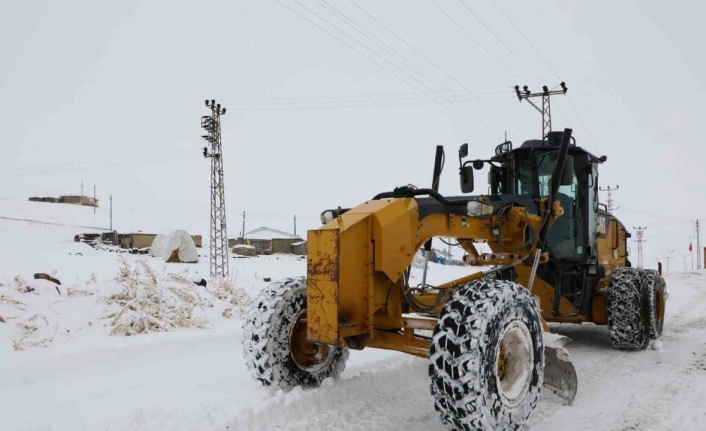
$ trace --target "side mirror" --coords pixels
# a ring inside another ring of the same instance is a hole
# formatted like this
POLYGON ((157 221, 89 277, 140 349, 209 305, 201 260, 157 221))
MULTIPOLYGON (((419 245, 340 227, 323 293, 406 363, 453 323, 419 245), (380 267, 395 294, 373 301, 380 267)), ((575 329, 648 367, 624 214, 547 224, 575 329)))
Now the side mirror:
POLYGON ((469 144, 465 143, 461 145, 459 149, 459 158, 461 159, 467 157, 468 153, 468 145, 469 144))
POLYGON ((469 165, 470 166, 460 167, 460 184, 462 193, 469 193, 473 192, 474 188, 474 184, 473 167, 469 165))
POLYGON ((560 184, 564 186, 572 185, 575 174, 574 161, 572 156, 567 155, 565 161, 564 167, 560 184))

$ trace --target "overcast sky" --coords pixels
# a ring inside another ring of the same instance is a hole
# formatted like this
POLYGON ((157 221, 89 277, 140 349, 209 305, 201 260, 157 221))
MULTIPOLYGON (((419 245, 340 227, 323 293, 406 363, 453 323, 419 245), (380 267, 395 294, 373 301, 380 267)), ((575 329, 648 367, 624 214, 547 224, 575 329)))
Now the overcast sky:
MULTIPOLYGON (((469 142, 471 157, 488 157, 506 133, 516 145, 541 133, 540 115, 511 92, 514 84, 553 87, 564 79, 570 91, 552 100, 554 129, 572 128, 580 146, 609 159, 600 169, 600 186, 621 186, 615 196, 618 217, 629 227, 647 225, 646 264, 674 249, 673 269, 680 269, 693 231, 691 219, 706 219, 704 182, 703 97, 706 72, 706 6, 697 1, 464 1, 278 0, 176 2, 172 0, 76 1, 2 1, 0 20, 0 197, 24 199, 29 196, 80 193, 82 180, 87 194, 96 184, 103 205, 113 193, 116 223, 143 215, 163 220, 164 228, 188 219, 208 232, 210 164, 201 156, 200 116, 207 113, 202 100, 214 97, 229 110, 222 120, 229 236, 240 234, 243 210, 247 212, 247 230, 264 225, 291 231, 293 215, 298 215, 300 233, 317 225, 322 209, 353 205, 402 184, 430 185, 435 145, 444 144, 449 158, 440 184, 443 194, 459 194, 455 155, 458 144, 469 142)), ((102 207, 96 223, 107 225, 107 214, 102 207)), ((477 176, 479 193, 486 189, 483 174, 477 176)))

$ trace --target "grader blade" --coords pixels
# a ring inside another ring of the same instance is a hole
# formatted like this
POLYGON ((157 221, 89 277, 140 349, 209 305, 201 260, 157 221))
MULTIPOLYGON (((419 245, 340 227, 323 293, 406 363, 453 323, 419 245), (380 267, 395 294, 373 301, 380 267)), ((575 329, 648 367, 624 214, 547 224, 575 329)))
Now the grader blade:
POLYGON ((578 383, 577 374, 568 352, 563 346, 571 340, 567 337, 561 336, 549 333, 544 333, 544 349, 545 357, 544 380, 544 385, 554 393, 565 401, 568 405, 572 404, 577 392, 578 383))

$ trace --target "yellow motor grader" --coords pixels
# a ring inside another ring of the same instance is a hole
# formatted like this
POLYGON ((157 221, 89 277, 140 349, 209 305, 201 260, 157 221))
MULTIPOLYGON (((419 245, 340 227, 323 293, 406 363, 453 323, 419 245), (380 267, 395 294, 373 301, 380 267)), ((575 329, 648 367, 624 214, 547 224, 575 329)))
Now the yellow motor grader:
POLYGON ((323 211, 321 228, 308 232, 307 275, 274 282, 257 297, 246 317, 243 345, 249 369, 261 383, 287 389, 295 386, 316 387, 326 378, 339 376, 352 349, 379 348, 399 351, 428 359, 431 394, 443 423, 453 430, 515 430, 523 428, 536 406, 543 385, 571 403, 577 391, 577 376, 567 351, 562 347, 567 338, 550 333, 547 322, 591 322, 607 325, 614 348, 640 351, 661 334, 666 298, 664 279, 655 271, 631 268, 627 252, 625 227, 598 203, 598 166, 607 160, 576 146, 571 129, 549 133, 545 139, 527 141, 514 150, 510 141, 498 145, 492 159, 464 161, 469 149, 465 143, 459 150, 461 192, 473 192, 474 171, 490 165, 488 195, 444 197, 437 190, 445 156, 438 146, 431 189, 406 186, 381 194, 353 208, 323 211), (471 266, 490 268, 438 285, 426 284, 427 254, 433 237, 454 238, 465 251, 464 260, 471 266), (410 274, 416 253, 422 249, 425 254, 422 283, 412 286, 410 274), (479 253, 477 244, 484 243, 492 252, 479 253))

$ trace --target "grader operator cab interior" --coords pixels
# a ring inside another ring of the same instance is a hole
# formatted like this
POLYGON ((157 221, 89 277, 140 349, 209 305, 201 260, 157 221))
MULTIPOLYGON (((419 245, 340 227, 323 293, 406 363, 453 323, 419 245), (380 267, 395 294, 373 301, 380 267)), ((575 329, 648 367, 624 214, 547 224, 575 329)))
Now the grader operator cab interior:
POLYGON ((474 172, 489 165, 489 193, 446 197, 437 192, 444 157, 442 148, 438 146, 431 188, 399 187, 349 209, 324 210, 321 228, 307 232, 307 277, 294 277, 273 283, 256 298, 245 320, 243 345, 249 368, 258 381, 285 389, 297 386, 316 387, 326 378, 339 376, 351 349, 378 348, 395 350, 428 359, 431 395, 442 422, 454 430, 517 430, 530 419, 543 385, 571 404, 579 382, 564 343, 569 339, 550 333, 548 322, 562 322, 607 324, 614 348, 640 351, 661 334, 666 294, 664 280, 656 271, 631 268, 627 256, 627 232, 620 222, 601 207, 598 198, 598 166, 607 159, 595 156, 574 144, 571 129, 550 133, 546 139, 527 141, 515 149, 509 141, 498 145, 492 158, 468 160, 468 145, 459 148, 461 191, 466 194, 474 191, 474 172), (465 252, 464 260, 471 266, 466 276, 437 285, 426 284, 427 261, 425 257, 421 284, 413 285, 410 276, 417 251, 428 251, 433 237, 455 238, 465 252), (483 243, 492 251, 481 253, 476 245, 483 243))

